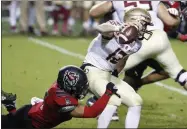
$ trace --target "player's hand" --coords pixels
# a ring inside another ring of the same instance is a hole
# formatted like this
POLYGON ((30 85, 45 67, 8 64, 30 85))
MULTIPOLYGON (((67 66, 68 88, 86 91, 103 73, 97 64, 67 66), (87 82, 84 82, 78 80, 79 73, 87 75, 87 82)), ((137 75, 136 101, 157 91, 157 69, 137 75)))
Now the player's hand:
POLYGON ((116 94, 119 98, 121 96, 118 94, 117 93, 118 90, 116 86, 111 82, 109 82, 106 87, 106 92, 105 93, 111 96, 112 94, 116 94))
POLYGON ((179 16, 179 11, 175 8, 168 8, 167 11, 168 11, 170 15, 177 17, 179 16))

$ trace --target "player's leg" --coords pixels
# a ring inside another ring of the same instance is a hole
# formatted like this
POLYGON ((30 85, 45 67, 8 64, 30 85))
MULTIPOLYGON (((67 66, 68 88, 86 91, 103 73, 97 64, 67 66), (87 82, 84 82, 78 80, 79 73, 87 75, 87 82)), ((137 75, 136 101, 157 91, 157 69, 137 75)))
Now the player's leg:
MULTIPOLYGON (((140 119, 141 111, 142 100, 140 96, 136 93, 132 87, 125 82, 121 80, 120 79, 113 76, 111 78, 111 82, 112 82, 118 87, 119 93, 121 97, 122 103, 127 106, 128 106, 128 110, 127 115, 125 121, 125 128, 138 128, 139 123, 140 119)), ((110 104, 110 101, 109 102, 110 104)))
POLYGON ((15 107, 16 101, 16 95, 11 93, 7 93, 3 91, 2 92, 2 99, 1 101, 2 103, 6 108, 9 113, 5 115, 1 115, 2 121, 1 120, 2 124, 2 128, 25 128, 32 127, 32 124, 30 118, 28 116, 28 112, 32 106, 30 105, 26 105, 21 108, 17 110, 16 109, 16 105, 15 107))
POLYGON ((59 14, 60 6, 62 6, 57 4, 59 3, 55 3, 58 1, 53 1, 54 7, 53 12, 52 10, 51 15, 52 17, 54 22, 53 26, 52 35, 59 35, 58 22, 59 20, 59 16, 60 12, 59 14))
POLYGON ((28 14, 29 12, 28 21, 28 33, 31 34, 35 34, 34 27, 36 18, 36 14, 34 4, 36 4, 32 1, 30 1, 29 3, 28 14))
POLYGON ((20 9, 21 15, 20 13, 20 18, 21 32, 25 33, 26 31, 27 33, 28 23, 28 0, 23 0, 25 1, 21 1, 20 4, 20 9))
POLYGON ((118 106, 120 106, 121 102, 129 107, 128 114, 127 114, 125 127, 128 128, 137 128, 139 123, 140 115, 142 100, 141 98, 128 84, 121 80, 113 76, 108 72, 103 71, 98 69, 94 67, 86 67, 87 74, 89 81, 90 86, 90 90, 97 96, 99 97, 105 92, 106 84, 111 81, 112 82, 117 86, 118 90, 118 94, 122 95, 121 96, 121 98, 120 98, 115 95, 113 95, 109 101, 109 102, 105 109, 99 117, 98 122, 98 128, 107 128, 112 118, 112 117, 118 106), (134 121, 132 124, 131 120, 134 119, 134 121))
MULTIPOLYGON (((106 72, 99 69, 95 67, 93 67, 87 66, 85 69, 89 82, 89 88, 93 94, 97 96, 97 98, 98 98, 104 94, 106 87, 106 86, 109 82, 111 76, 110 72, 106 72)), ((114 95, 110 98, 114 99, 113 102, 115 103, 111 104, 108 104, 105 109, 99 117, 98 122, 98 128, 107 128, 110 123, 111 120, 113 115, 117 108, 121 103, 121 99, 115 95, 114 95)))
POLYGON ((46 1, 42 0, 38 0, 35 2, 36 12, 36 18, 38 23, 40 27, 41 35, 46 35, 47 33, 46 23, 46 19, 44 7, 44 2, 46 1))
POLYGON ((16 123, 14 122, 13 115, 14 114, 11 114, 16 112, 16 108, 15 104, 16 100, 16 95, 15 95, 11 93, 7 93, 2 90, 1 98, 1 102, 6 108, 9 113, 5 115, 1 115, 1 118, 2 128, 12 128, 14 127, 16 123))
POLYGON ((10 113, 6 115, 2 115, 2 128, 33 128, 31 119, 29 118, 28 113, 32 106, 33 105, 26 105, 20 108, 14 113, 10 113))
POLYGON ((10 5, 9 10, 10 14, 9 21, 11 28, 11 32, 16 33, 17 31, 16 27, 17 29, 16 24, 17 22, 16 13, 18 1, 14 0, 12 0, 10 5))
POLYGON ((70 9, 66 8, 65 6, 61 6, 60 11, 61 15, 62 13, 64 17, 63 18, 62 31, 63 34, 68 34, 68 20, 70 16, 70 9))
POLYGON ((93 1, 83 1, 83 10, 84 8, 83 13, 83 25, 82 23, 83 29, 83 34, 86 35, 89 33, 91 25, 91 20, 89 14, 89 10, 93 4, 93 1))
POLYGON ((184 71, 184 69, 179 62, 175 54, 172 49, 171 44, 170 46, 170 42, 166 34, 165 33, 161 33, 160 36, 160 43, 162 43, 162 47, 161 51, 159 51, 155 57, 156 60, 163 66, 164 70, 168 73, 170 77, 174 79, 183 86, 186 85, 187 85, 187 73, 185 69, 184 71))

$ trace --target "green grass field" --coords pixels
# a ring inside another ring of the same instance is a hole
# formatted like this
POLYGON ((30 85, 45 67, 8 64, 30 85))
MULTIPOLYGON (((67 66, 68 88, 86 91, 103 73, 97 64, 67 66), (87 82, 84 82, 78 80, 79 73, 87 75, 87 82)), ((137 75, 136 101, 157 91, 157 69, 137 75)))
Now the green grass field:
MULTIPOLYGON (((2 38, 2 88, 4 91, 16 93, 18 97, 17 102, 17 107, 21 107, 22 105, 30 103, 31 97, 35 96, 43 98, 45 92, 55 80, 57 76, 58 71, 62 66, 70 64, 80 66, 83 60, 70 56, 66 55, 54 50, 50 49, 34 43, 26 37, 18 35, 15 36, 11 35, 3 35, 2 38)), ((141 118, 140 125, 141 128, 187 128, 187 96, 182 95, 176 92, 151 84, 142 88, 139 92, 142 97, 144 101, 141 118)), ((48 37, 40 38, 36 37, 37 39, 48 42, 73 52, 78 53, 85 55, 88 46, 92 38, 78 38, 48 37)), ((97 119, 73 119, 70 121, 62 124, 57 127, 70 128, 96 128, 97 124, 97 119)), ((176 40, 172 40, 172 45, 175 52, 182 65, 187 69, 187 62, 186 58, 187 44, 182 43, 176 40)), ((124 105, 119 108, 120 122, 111 122, 110 128, 124 128, 124 121, 126 114, 127 109, 124 105)), ((172 80, 168 79, 169 80, 163 81, 164 84, 171 85, 177 88, 182 89, 179 85, 172 80)), ((6 113, 5 109, 3 107, 1 112, 6 113)))

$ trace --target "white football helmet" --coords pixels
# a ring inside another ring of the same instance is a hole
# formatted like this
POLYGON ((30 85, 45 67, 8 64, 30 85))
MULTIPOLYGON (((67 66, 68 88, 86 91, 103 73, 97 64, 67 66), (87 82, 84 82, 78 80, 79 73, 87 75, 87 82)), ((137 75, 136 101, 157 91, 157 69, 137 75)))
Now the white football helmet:
POLYGON ((147 30, 147 26, 150 25, 152 26, 153 25, 151 21, 151 16, 148 11, 144 10, 146 9, 138 8, 133 8, 129 10, 125 13, 124 19, 125 23, 135 24, 134 25, 136 26, 139 31, 139 35, 138 35, 140 40, 141 40, 145 38, 145 39, 149 39, 151 37, 152 33, 152 32, 147 30), (147 38, 144 37, 144 34, 147 33, 149 34, 149 37, 147 38))

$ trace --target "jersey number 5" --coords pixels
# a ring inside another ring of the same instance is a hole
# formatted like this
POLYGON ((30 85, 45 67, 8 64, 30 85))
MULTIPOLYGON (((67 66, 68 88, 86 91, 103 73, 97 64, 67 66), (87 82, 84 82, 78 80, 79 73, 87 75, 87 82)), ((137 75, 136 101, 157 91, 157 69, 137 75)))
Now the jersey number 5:
POLYGON ((152 10, 152 8, 151 1, 135 1, 131 2, 127 1, 124 1, 124 6, 127 7, 132 6, 142 8, 148 10, 152 10), (147 5, 147 6, 146 7, 146 5, 147 5))
POLYGON ((119 48, 115 50, 116 51, 110 54, 109 55, 106 59, 108 61, 113 64, 117 64, 119 60, 120 60, 127 55, 125 52, 124 52, 119 48))

